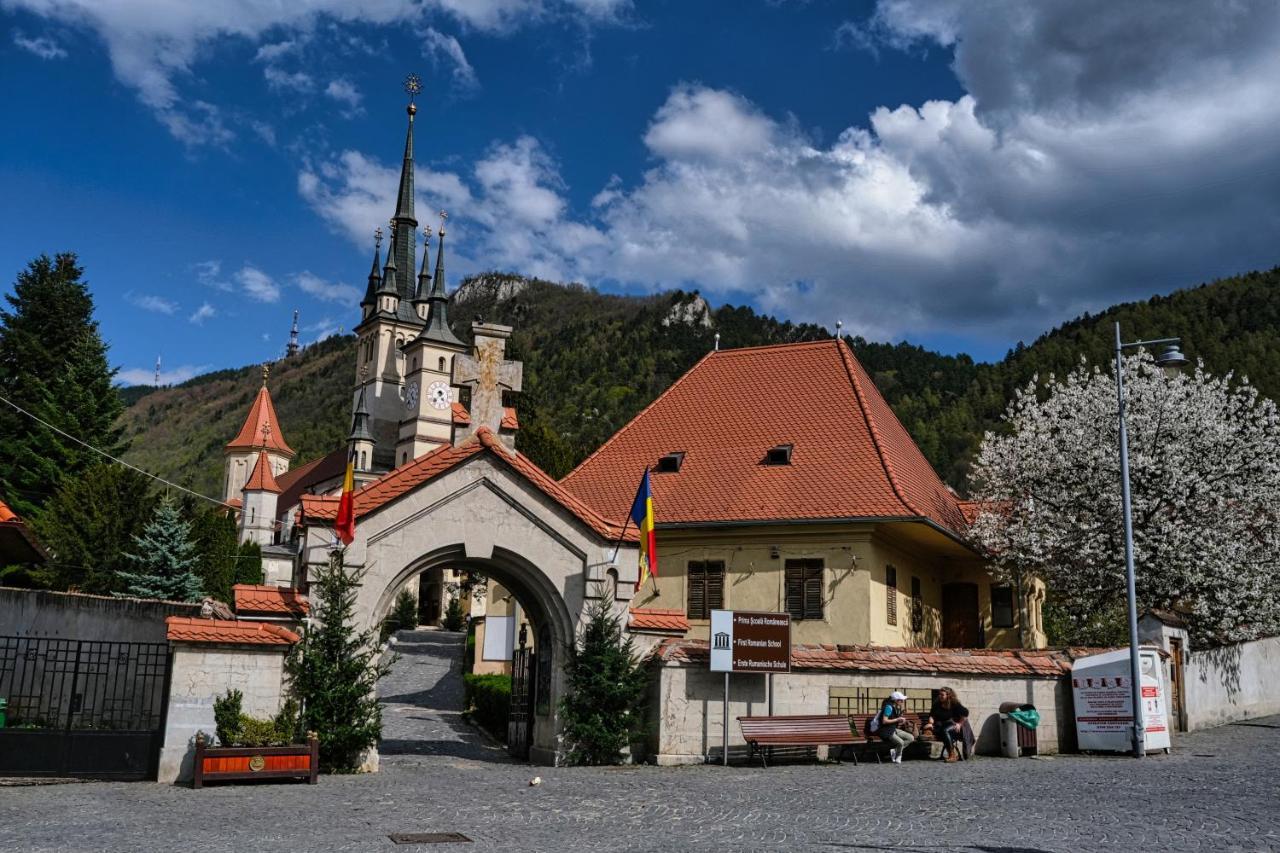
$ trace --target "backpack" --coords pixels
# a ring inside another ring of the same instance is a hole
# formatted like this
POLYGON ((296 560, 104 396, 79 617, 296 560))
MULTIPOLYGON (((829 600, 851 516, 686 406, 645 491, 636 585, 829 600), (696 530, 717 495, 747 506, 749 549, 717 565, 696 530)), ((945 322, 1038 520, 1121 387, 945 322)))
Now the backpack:
POLYGON ((869 739, 876 734, 880 727, 883 710, 881 710, 866 720, 864 735, 869 739))

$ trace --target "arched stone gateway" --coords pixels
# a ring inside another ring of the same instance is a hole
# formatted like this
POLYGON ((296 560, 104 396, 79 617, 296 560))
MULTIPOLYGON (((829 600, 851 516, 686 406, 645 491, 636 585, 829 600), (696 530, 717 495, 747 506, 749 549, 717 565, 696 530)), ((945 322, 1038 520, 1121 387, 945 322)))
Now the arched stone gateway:
MULTIPOLYGON (((554 480, 482 427, 475 436, 455 446, 447 446, 404 465, 355 495, 356 537, 345 550, 345 564, 365 570, 356 610, 362 626, 374 626, 390 611, 396 593, 413 578, 434 568, 473 569, 495 580, 511 591, 527 610, 535 636, 551 638, 549 696, 539 699, 530 745, 531 761, 553 764, 560 758, 558 704, 564 689, 563 663, 566 650, 574 643, 589 603, 603 595, 614 598, 625 612, 637 574, 633 545, 630 557, 611 561, 620 531, 564 491, 554 480)), ((338 505, 335 497, 303 498, 304 567, 310 580, 336 543, 331 525, 338 505)))

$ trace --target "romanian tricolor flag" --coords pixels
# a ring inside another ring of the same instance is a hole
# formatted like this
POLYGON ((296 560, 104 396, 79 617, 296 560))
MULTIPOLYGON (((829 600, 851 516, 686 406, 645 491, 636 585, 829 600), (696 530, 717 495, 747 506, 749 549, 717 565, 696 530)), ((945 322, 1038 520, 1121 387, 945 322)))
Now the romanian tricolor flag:
POLYGON ((646 468, 639 486, 630 514, 640 533, 640 573, 635 587, 637 592, 648 578, 658 576, 658 560, 656 546, 654 508, 648 467, 646 468))
POLYGON ((355 523, 353 502, 354 484, 354 466, 356 458, 356 453, 354 449, 349 453, 335 525, 335 530, 344 545, 349 545, 354 538, 355 532, 355 523))

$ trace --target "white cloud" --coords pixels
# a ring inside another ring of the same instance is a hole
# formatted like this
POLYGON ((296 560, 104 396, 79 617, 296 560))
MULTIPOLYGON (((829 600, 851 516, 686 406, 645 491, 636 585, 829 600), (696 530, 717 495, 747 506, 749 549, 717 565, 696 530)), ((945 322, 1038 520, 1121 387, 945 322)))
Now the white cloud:
POLYGON ((224 126, 212 123, 206 109, 190 110, 179 88, 190 78, 196 65, 211 55, 216 44, 230 40, 257 42, 268 35, 278 40, 260 46, 254 59, 270 64, 299 50, 302 42, 323 22, 345 27, 352 24, 382 26, 417 23, 435 15, 446 15, 468 28, 497 34, 556 15, 567 15, 594 24, 604 24, 630 6, 619 0, 365 0, 357 4, 344 0, 310 0, 301 3, 215 2, 175 2, 171 0, 130 0, 126 2, 102 2, 98 0, 3 0, 5 8, 25 11, 44 19, 95 33, 105 45, 116 79, 131 89, 175 136, 190 146, 225 144, 231 132, 224 126))
POLYGON ((779 130, 776 124, 745 99, 726 92, 688 84, 677 86, 657 113, 645 136, 644 142, 654 154, 667 159, 727 159, 735 157, 760 155, 775 144, 779 130))
POLYGON ((300 71, 294 72, 287 72, 276 66, 268 66, 263 69, 263 75, 270 89, 277 91, 285 91, 306 93, 314 90, 314 80, 309 74, 300 71))
POLYGON ((197 280, 201 285, 225 292, 229 292, 234 289, 232 284, 221 277, 221 260, 211 259, 192 264, 191 268, 195 275, 197 280))
POLYGON ((216 309, 209 302, 205 302, 188 318, 190 323, 197 325, 202 325, 205 320, 210 319, 217 315, 216 309))
POLYGON ((324 280, 308 271, 303 271, 292 276, 293 283, 301 290, 311 296, 320 300, 339 303, 353 307, 357 305, 363 294, 362 290, 342 282, 331 282, 324 280))
POLYGON ((234 277, 249 297, 259 302, 272 303, 279 301, 280 295, 280 286, 266 273, 252 265, 246 264, 240 270, 236 272, 234 277))
POLYGON ((61 59, 68 56, 68 52, 48 36, 40 36, 33 38, 26 37, 21 31, 15 30, 13 34, 13 43, 17 46, 44 60, 61 59))
POLYGON ((302 330, 310 336, 312 343, 343 333, 344 329, 342 323, 330 317, 325 317, 319 321, 305 326, 302 330))
POLYGON ((363 111, 361 107, 362 95, 355 85, 345 78, 338 78, 331 81, 325 89, 325 94, 333 100, 347 107, 346 115, 350 116, 358 114, 363 111))
POLYGON ((429 26, 422 34, 424 55, 432 60, 433 64, 447 63, 452 70, 452 76, 455 86, 464 90, 470 90, 478 87, 478 80, 473 68, 467 59, 461 45, 455 37, 444 34, 429 26))
POLYGON ((172 315, 178 310, 179 306, 176 302, 157 295, 141 294, 130 291, 126 293, 126 300, 137 307, 150 312, 172 315))
MULTIPOLYGON (((159 378, 162 386, 179 384, 210 370, 212 366, 205 364, 200 365, 183 365, 160 371, 159 378)), ((153 385, 155 380, 155 373, 154 368, 139 367, 119 370, 116 377, 123 385, 153 385)))

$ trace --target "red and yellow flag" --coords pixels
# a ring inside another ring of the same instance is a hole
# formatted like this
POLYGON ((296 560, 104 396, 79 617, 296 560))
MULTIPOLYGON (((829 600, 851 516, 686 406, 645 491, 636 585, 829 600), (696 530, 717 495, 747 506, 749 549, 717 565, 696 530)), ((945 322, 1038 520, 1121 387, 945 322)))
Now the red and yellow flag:
POLYGON ((654 509, 648 468, 646 468, 639 486, 630 514, 640 533, 640 570, 636 587, 637 592, 650 576, 656 578, 658 574, 658 561, 656 543, 654 509))
POLYGON ((344 545, 349 545, 354 538, 355 532, 355 522, 353 502, 354 484, 354 467, 356 456, 354 449, 349 453, 335 525, 335 530, 344 545))

